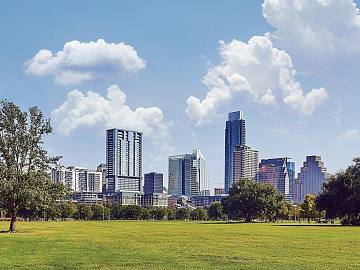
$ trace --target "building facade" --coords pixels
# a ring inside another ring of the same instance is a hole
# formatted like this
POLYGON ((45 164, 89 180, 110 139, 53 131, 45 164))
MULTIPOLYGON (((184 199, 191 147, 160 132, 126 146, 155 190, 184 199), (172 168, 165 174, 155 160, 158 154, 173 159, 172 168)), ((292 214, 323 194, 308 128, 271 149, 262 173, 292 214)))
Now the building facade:
POLYGON ((209 190, 208 185, 208 177, 206 163, 205 159, 200 150, 194 150, 193 154, 178 155, 169 157, 169 174, 168 191, 169 195, 178 195, 193 196, 201 194, 207 190, 209 190))
POLYGON ((289 161, 287 163, 287 168, 289 179, 289 196, 290 202, 295 202, 296 197, 297 195, 296 176, 296 171, 295 162, 289 161))
POLYGON ((110 129, 106 131, 106 156, 107 166, 106 185, 107 183, 106 192, 109 195, 122 191, 132 191, 141 192, 142 188, 142 133, 133 131, 118 129, 110 129))
POLYGON ((246 139, 245 120, 241 111, 237 111, 229 113, 228 117, 228 121, 226 121, 225 136, 225 179, 224 183, 225 193, 228 193, 234 181, 233 168, 234 160, 233 162, 234 152, 233 154, 235 146, 246 145, 246 139))
POLYGON ((288 162, 289 158, 285 157, 284 158, 262 159, 259 165, 259 170, 257 178, 259 182, 273 185, 278 191, 284 195, 287 200, 290 200, 289 187, 289 183, 288 162))
POLYGON ((152 193, 163 193, 163 174, 161 173, 152 172, 144 175, 144 188, 143 190, 145 194, 152 193))
POLYGON ((305 161, 302 166, 298 175, 298 182, 299 180, 301 194, 300 195, 300 201, 304 201, 306 194, 312 194, 316 195, 320 193, 323 184, 327 181, 328 177, 327 170, 320 156, 307 156, 305 161))
POLYGON ((255 180, 258 172, 258 166, 259 162, 258 151, 253 149, 251 149, 251 147, 243 145, 236 145, 233 150, 233 180, 236 181, 246 178, 255 180))

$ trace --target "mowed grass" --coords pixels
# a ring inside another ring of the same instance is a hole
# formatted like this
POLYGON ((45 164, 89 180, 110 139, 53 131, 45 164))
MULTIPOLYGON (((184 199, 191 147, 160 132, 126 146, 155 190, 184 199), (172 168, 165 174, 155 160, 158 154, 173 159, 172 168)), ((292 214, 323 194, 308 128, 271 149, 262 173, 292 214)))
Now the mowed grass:
MULTIPOLYGON (((349 227, 317 225, 310 226, 306 225, 276 224, 244 224, 240 223, 232 224, 217 223, 134 221, 96 221, 92 222, 18 222, 18 234, 0 233, 0 269, 7 269, 360 269, 360 227, 349 227)), ((0 222, 0 230, 7 230, 8 223, 0 222)))

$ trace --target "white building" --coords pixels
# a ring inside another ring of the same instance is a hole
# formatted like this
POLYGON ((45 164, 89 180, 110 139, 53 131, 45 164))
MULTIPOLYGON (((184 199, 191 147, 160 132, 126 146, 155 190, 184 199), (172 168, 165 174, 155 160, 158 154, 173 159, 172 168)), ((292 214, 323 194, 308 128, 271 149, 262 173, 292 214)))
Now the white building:
POLYGON ((102 192, 102 183, 103 179, 102 172, 92 171, 83 167, 79 167, 71 166, 66 168, 63 166, 58 165, 51 169, 51 178, 54 183, 62 182, 74 192, 102 192))
POLYGON ((233 167, 233 173, 234 181, 237 181, 244 178, 251 179, 255 180, 258 170, 259 162, 258 151, 251 148, 251 147, 243 145, 238 145, 234 147, 233 152, 233 164, 232 169, 233 167))

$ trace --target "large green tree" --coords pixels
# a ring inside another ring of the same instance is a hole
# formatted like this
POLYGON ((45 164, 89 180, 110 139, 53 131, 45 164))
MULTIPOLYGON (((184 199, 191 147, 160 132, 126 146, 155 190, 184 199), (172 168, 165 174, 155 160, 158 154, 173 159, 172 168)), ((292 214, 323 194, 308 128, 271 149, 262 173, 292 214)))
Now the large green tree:
POLYGON ((229 192, 229 196, 223 200, 224 212, 232 219, 243 219, 247 222, 250 222, 255 219, 260 219, 275 220, 279 217, 282 208, 285 203, 284 197, 272 186, 267 184, 259 183, 249 179, 241 179, 233 184, 233 185, 229 192))
POLYGON ((49 174, 47 172, 50 164, 56 161, 56 158, 52 159, 48 157, 47 152, 43 147, 43 141, 44 137, 52 132, 49 119, 45 119, 41 111, 36 107, 32 107, 27 111, 23 111, 12 102, 2 101, 0 103, 0 206, 6 209, 10 217, 10 223, 9 232, 15 232, 15 228, 18 212, 24 209, 45 209, 51 207, 55 201, 64 195, 66 191, 63 185, 51 183, 49 174))
POLYGON ((322 192, 316 197, 316 206, 318 210, 325 210, 327 218, 341 218, 344 225, 360 225, 360 158, 356 158, 353 165, 349 166, 345 171, 341 171, 330 177, 329 181, 324 184, 322 192))

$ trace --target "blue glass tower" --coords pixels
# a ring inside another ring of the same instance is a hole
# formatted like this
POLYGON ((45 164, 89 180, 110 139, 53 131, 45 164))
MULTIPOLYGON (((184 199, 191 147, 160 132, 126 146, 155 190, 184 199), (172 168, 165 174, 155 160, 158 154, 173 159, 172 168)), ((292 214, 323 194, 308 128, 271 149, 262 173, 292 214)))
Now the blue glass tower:
POLYGON ((239 111, 229 113, 228 117, 228 121, 226 121, 225 138, 225 182, 224 186, 225 190, 225 193, 228 193, 234 181, 233 172, 233 153, 235 147, 241 145, 245 145, 246 141, 245 125, 245 121, 243 118, 243 112, 239 111))
POLYGON ((295 173, 295 162, 288 161, 287 164, 287 168, 289 179, 289 193, 290 201, 293 202, 294 202, 296 195, 296 190, 295 173))

